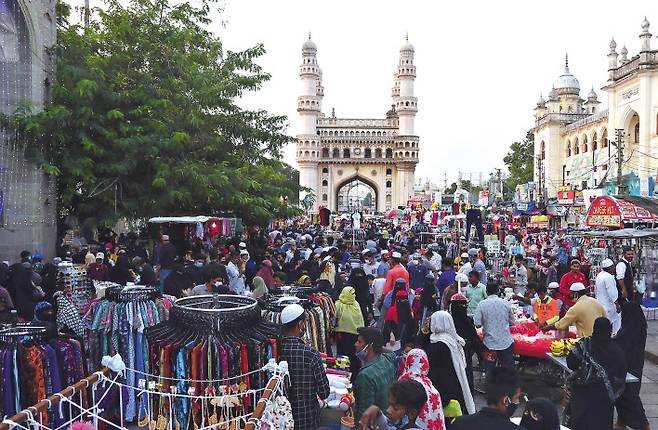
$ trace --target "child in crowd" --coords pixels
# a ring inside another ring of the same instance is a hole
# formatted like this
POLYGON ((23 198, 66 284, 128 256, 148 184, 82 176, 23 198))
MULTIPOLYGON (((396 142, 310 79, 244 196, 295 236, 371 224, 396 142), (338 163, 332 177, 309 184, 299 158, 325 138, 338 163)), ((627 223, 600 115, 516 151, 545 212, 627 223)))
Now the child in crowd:
POLYGON ((400 430, 402 429, 409 430, 417 429, 416 420, 427 399, 427 395, 424 387, 417 381, 410 379, 404 379, 391 385, 388 398, 388 405, 385 416, 378 406, 370 406, 363 414, 360 421, 360 429, 400 430))

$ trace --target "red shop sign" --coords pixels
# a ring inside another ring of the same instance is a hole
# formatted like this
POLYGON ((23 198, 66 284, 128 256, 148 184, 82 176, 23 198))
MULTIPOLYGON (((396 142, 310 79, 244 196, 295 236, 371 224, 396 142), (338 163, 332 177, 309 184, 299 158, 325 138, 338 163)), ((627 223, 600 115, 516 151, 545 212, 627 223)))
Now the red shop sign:
POLYGON ((616 201, 608 197, 597 197, 590 207, 588 213, 586 220, 586 224, 589 226, 623 228, 622 217, 619 206, 616 201))
POLYGON ((570 205, 574 204, 575 200, 575 191, 559 191, 558 194, 558 204, 563 205, 570 205))

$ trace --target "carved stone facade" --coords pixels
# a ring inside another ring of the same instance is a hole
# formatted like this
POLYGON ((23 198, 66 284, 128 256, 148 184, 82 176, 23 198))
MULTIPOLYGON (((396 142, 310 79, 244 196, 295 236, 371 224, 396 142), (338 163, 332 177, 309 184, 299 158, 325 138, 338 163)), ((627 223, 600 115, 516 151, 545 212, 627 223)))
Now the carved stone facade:
MULTIPOLYGON (((55 0, 0 0, 0 112, 7 114, 13 113, 18 106, 27 102, 37 109, 42 108, 49 96, 49 89, 53 81, 55 64, 52 54, 56 38, 55 0)), ((54 191, 54 181, 46 176, 32 164, 24 159, 20 136, 15 142, 0 132, 0 260, 16 261, 21 250, 37 251, 48 257, 53 257, 56 237, 56 197, 54 191)))
POLYGON ((539 181, 540 167, 543 182, 548 197, 555 197, 559 187, 569 185, 578 189, 597 188, 602 182, 616 179, 617 165, 617 148, 609 142, 616 141, 616 129, 623 130, 624 151, 622 174, 634 173, 639 176, 641 192, 645 194, 648 189, 648 178, 658 176, 658 50, 651 50, 650 41, 649 23, 645 17, 641 25, 642 31, 639 36, 641 43, 640 52, 630 59, 624 46, 618 55, 616 41, 612 40, 608 57, 608 83, 603 89, 607 92, 608 109, 599 111, 599 102, 593 87, 586 101, 581 99, 578 80, 569 73, 568 65, 555 83, 546 102, 541 96, 535 108, 535 181, 539 181))
POLYGON ((392 92, 393 105, 384 119, 349 119, 337 118, 334 111, 330 116, 323 115, 321 105, 324 94, 322 82, 322 72, 317 62, 317 47, 310 37, 302 47, 302 63, 300 67, 300 75, 302 82, 302 95, 298 97, 298 110, 301 120, 301 130, 297 137, 296 159, 300 172, 300 185, 312 190, 315 196, 315 207, 325 206, 334 211, 347 212, 357 208, 382 212, 400 205, 406 205, 407 201, 413 194, 414 174, 419 155, 419 138, 413 130, 418 101, 413 90, 416 75, 413 46, 407 41, 401 46, 399 64, 394 76, 392 92))

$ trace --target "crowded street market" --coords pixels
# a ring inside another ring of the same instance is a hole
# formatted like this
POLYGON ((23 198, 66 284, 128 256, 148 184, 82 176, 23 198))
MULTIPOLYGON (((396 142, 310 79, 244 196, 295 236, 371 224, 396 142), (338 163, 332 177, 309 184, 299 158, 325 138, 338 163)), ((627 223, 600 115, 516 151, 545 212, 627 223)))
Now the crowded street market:
MULTIPOLYGON (((561 413, 563 426, 611 424, 615 407, 619 422, 646 423, 639 394, 644 344, 637 339, 646 318, 654 319, 658 302, 653 292, 658 231, 648 228, 601 229, 601 219, 589 214, 583 220, 595 225, 579 229, 554 231, 530 218, 521 222, 503 210, 485 215, 475 208, 458 207, 466 216, 416 204, 382 215, 364 213, 311 215, 272 221, 267 227, 243 225, 241 218, 204 216, 153 217, 141 231, 124 233, 103 230, 100 241, 84 243, 70 234, 52 262, 24 251, 16 263, 2 266, 1 347, 3 416, 30 413, 30 419, 55 426, 92 412, 99 424, 150 426, 157 428, 210 428, 225 423, 228 428, 346 428, 375 426, 395 395, 405 418, 423 429, 463 428, 459 417, 476 414, 475 398, 483 392, 489 405, 496 404, 490 393, 497 393, 510 414, 520 401, 520 374, 535 376, 551 387, 568 390, 569 401, 561 413), (580 375, 584 360, 600 360, 593 372, 604 372, 604 380, 580 375), (40 400, 57 398, 61 407, 50 409, 40 400), (596 410, 586 407, 597 396, 596 410), (466 219, 477 220, 467 231, 466 219), (612 392, 599 389, 602 380, 612 392), (57 393, 74 387, 66 396, 57 393)), ((559 417, 557 407, 527 398, 525 405, 559 417)), ((521 426, 532 418, 523 414, 521 426)))

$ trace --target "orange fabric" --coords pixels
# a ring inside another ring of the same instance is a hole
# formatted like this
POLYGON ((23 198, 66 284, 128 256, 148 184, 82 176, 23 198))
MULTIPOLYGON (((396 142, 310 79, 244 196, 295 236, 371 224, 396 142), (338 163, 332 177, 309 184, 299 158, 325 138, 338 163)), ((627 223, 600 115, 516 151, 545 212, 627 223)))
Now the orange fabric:
POLYGON ((534 315, 537 322, 544 324, 548 320, 557 316, 559 316, 559 309, 557 301, 547 296, 548 301, 545 303, 540 303, 539 299, 536 300, 534 304, 534 315))
POLYGON ((395 285, 395 281, 399 278, 405 279, 407 289, 409 286, 409 274, 405 268, 402 264, 398 264, 389 270, 387 274, 386 279, 385 285, 382 293, 382 297, 385 297, 388 293, 392 291, 395 285))

